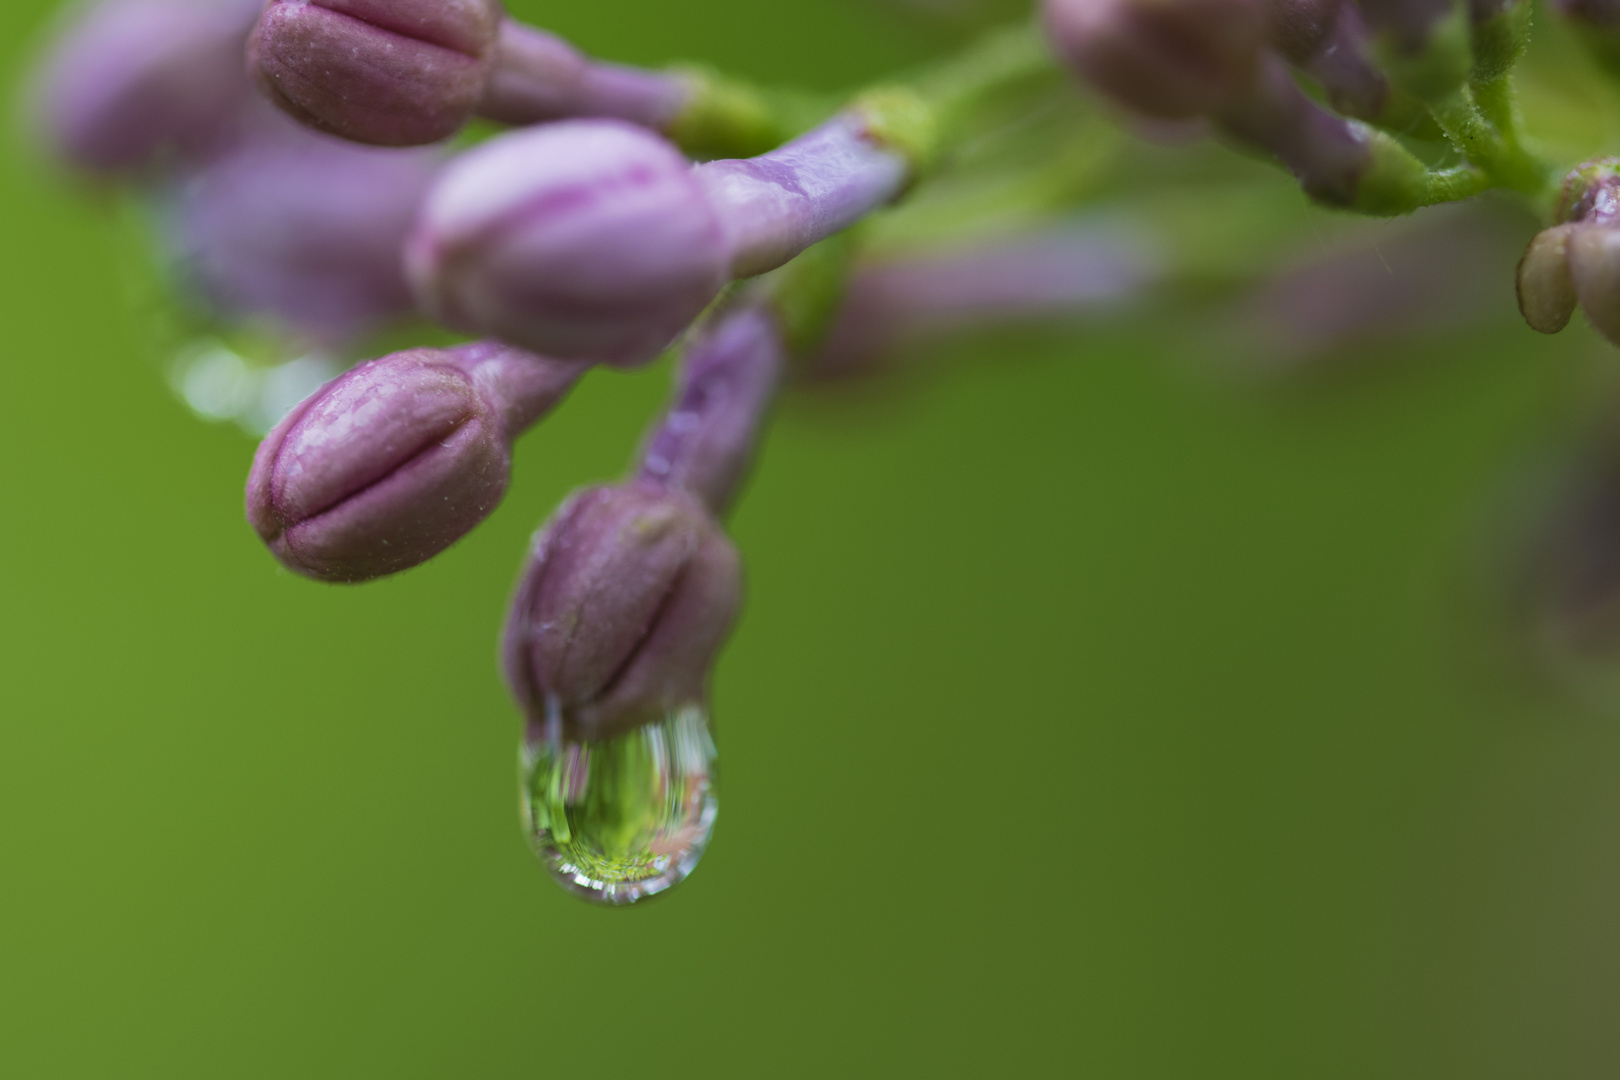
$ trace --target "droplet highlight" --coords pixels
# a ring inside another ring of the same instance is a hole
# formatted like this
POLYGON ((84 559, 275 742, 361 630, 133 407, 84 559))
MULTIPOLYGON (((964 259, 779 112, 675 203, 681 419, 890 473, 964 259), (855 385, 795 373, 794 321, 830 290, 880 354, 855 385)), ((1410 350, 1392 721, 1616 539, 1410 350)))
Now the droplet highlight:
POLYGON ((667 890, 685 879, 697 865, 709 840, 717 811, 715 780, 716 753, 706 709, 696 704, 666 712, 663 719, 606 740, 587 742, 566 737, 555 720, 540 731, 532 730, 521 750, 522 804, 525 828, 538 857, 559 885, 588 900, 607 905, 626 905, 667 890))

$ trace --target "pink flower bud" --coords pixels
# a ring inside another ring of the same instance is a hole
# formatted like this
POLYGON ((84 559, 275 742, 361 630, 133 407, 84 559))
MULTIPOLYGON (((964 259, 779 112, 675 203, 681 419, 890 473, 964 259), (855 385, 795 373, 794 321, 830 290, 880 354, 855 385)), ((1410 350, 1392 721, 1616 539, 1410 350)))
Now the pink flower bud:
POLYGON ((508 340, 547 354, 623 363, 642 362, 657 354, 713 299, 726 279, 730 261, 719 219, 683 156, 661 139, 629 124, 612 121, 570 121, 506 135, 469 152, 450 167, 429 197, 407 251, 407 269, 423 306, 447 324, 508 340))
POLYGON ((670 710, 705 700, 710 668, 735 619, 741 596, 741 568, 735 549, 704 509, 690 497, 655 486, 633 485, 586 490, 566 504, 536 539, 530 561, 515 596, 502 647, 507 682, 533 725, 543 729, 552 718, 560 719, 568 737, 590 741, 607 739, 665 716, 670 710))
POLYGON ((478 344, 447 351, 416 349, 363 364, 328 384, 288 415, 261 444, 247 486, 247 518, 278 559, 298 573, 329 582, 361 581, 407 569, 444 550, 486 517, 503 496, 510 476, 510 440, 564 396, 583 369, 496 346, 478 344))
POLYGON ((466 122, 482 97, 495 48, 501 15, 497 0, 270 0, 250 41, 250 65, 273 100, 302 121, 353 140, 380 145, 421 145, 450 137, 466 122))
POLYGON ((570 121, 501 136, 466 154, 450 167, 429 197, 407 251, 408 272, 423 306, 449 325, 500 338, 544 354, 631 365, 654 357, 709 304, 729 278, 768 271, 895 197, 907 181, 908 164, 870 138, 858 116, 840 116, 792 143, 754 159, 713 161, 693 169, 672 145, 649 132, 618 121, 570 121))
POLYGON ((57 153, 78 168, 97 173, 116 173, 144 169, 165 153, 193 154, 210 145, 232 121, 252 92, 242 69, 241 50, 258 8, 258 0, 104 0, 68 28, 47 59, 38 87, 40 124, 57 153))
POLYGON ((1044 0, 1043 9, 1047 31, 1060 55, 1097 89, 1137 112, 1157 118, 1182 119, 1220 110, 1244 94, 1255 77, 1266 26, 1256 0, 1044 0))

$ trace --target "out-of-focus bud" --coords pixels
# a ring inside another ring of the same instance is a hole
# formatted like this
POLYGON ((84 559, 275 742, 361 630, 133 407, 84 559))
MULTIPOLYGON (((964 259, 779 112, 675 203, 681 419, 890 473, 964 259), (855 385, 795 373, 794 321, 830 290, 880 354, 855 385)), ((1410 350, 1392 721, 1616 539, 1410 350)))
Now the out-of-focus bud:
POLYGON ((258 0, 104 0, 70 24, 47 58, 36 91, 40 127, 57 154, 76 167, 96 174, 138 171, 166 154, 192 154, 209 146, 233 120, 252 90, 242 71, 241 50, 258 8, 258 0))
POLYGON ((1043 9, 1046 29, 1058 53, 1095 87, 1135 111, 1157 118, 1182 119, 1220 110, 1246 93, 1256 74, 1266 29, 1264 16, 1256 0, 1044 0, 1043 9))
POLYGON ((606 739, 663 717, 669 710, 705 700, 711 666, 735 619, 741 598, 741 568, 735 549, 703 507, 690 496, 656 485, 638 483, 589 490, 572 498, 538 536, 513 604, 502 647, 507 681, 533 726, 541 727, 558 718, 567 734, 590 741, 606 739))
POLYGON ((895 253, 864 263, 855 271, 832 328, 797 374, 810 382, 831 384, 889 369, 914 344, 976 329, 1073 319, 1128 305, 1165 274, 1158 238, 1140 223, 1113 216, 1106 221, 1078 220, 1045 222, 1032 229, 976 239, 973 243, 895 253))
POLYGON ((273 100, 297 118, 316 127, 361 142, 388 146, 421 145, 450 137, 466 122, 484 94, 502 16, 497 0, 270 0, 250 40, 249 64, 273 100))
POLYGON ((1462 0, 1356 0, 1372 30, 1384 66, 1395 84, 1423 100, 1434 100, 1450 94, 1465 83, 1474 64, 1468 13, 1462 0))
POLYGON ((1371 61, 1369 33, 1358 8, 1352 3, 1335 0, 1270 0, 1267 6, 1270 41, 1275 49, 1319 83, 1333 109, 1345 115, 1405 131, 1419 130, 1427 116, 1422 107, 1405 96, 1393 94, 1386 75, 1371 61))
POLYGON ((1567 239, 1569 275, 1582 309, 1593 326, 1612 342, 1620 344, 1620 227, 1586 225, 1574 227, 1567 239))
POLYGON ((486 517, 501 500, 510 476, 510 440, 559 401, 583 371, 581 366, 550 361, 501 346, 481 343, 450 350, 412 350, 363 364, 332 381, 291 412, 260 445, 247 485, 247 518, 278 559, 299 574, 331 582, 358 582, 410 568, 444 550, 486 517))
POLYGON ((1327 111, 1304 94, 1279 59, 1267 57, 1249 93, 1212 117, 1219 130, 1239 142, 1268 153, 1292 171, 1310 197, 1326 205, 1352 208, 1378 217, 1406 213, 1429 201, 1429 170, 1397 141, 1386 134, 1327 111))
POLYGON ((407 249, 407 268, 420 300, 431 313, 453 326, 501 338, 547 354, 621 363, 640 363, 659 353, 714 297, 726 279, 731 260, 720 221, 687 161, 669 144, 642 129, 612 121, 570 121, 510 134, 484 144, 453 163, 428 199, 407 249))
POLYGON ((1553 0, 1551 7, 1575 29, 1590 54, 1611 75, 1620 76, 1620 0, 1553 0))
POLYGON ((181 283, 196 290, 207 306, 232 318, 268 317, 295 330, 300 337, 340 347, 415 309, 402 267, 403 247, 418 209, 443 160, 433 151, 364 148, 307 131, 263 105, 250 129, 225 151, 175 179, 166 195, 166 232, 181 283))
POLYGON ((1337 23, 1343 0, 1266 0, 1264 8, 1268 40, 1283 56, 1296 65, 1304 66, 1322 50, 1337 23))
POLYGON ((1556 333, 1565 326, 1577 300, 1593 326, 1613 342, 1620 343, 1620 159, 1602 157, 1575 169, 1566 177, 1554 215, 1559 224, 1542 232, 1533 240, 1520 263, 1518 278, 1521 310, 1530 326, 1545 333, 1556 333))
POLYGON ((1554 334, 1564 329, 1576 307, 1578 299, 1571 276, 1568 252, 1571 237, 1579 226, 1564 224, 1547 229, 1536 236, 1521 259, 1517 272, 1517 293, 1520 310, 1528 324, 1541 333, 1554 334))
POLYGON ((714 515, 724 514, 753 460, 757 439, 787 362, 781 325, 766 303, 746 303, 715 318, 688 347, 683 358, 677 400, 646 441, 641 455, 640 474, 643 479, 696 496, 714 515))
POLYGON ((421 303, 448 324, 504 339, 542 353, 630 366, 657 354, 714 299, 727 279, 770 271, 893 198, 907 182, 911 167, 906 154, 889 150, 860 113, 849 113, 770 153, 753 159, 714 161, 693 169, 670 144, 644 130, 615 121, 571 121, 502 136, 463 156, 431 193, 407 250, 407 267, 421 303))

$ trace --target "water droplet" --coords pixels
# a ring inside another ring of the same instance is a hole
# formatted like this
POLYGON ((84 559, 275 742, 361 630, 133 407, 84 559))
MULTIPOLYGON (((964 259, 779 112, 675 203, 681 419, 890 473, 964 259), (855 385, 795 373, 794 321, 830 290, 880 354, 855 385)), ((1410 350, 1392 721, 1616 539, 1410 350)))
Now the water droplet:
POLYGON ((524 823, 535 852, 561 886, 587 899, 609 905, 629 904, 682 882, 696 866, 708 842, 716 815, 715 750, 705 709, 695 704, 669 711, 662 720, 600 742, 582 742, 564 736, 556 720, 527 738, 521 752, 524 823))

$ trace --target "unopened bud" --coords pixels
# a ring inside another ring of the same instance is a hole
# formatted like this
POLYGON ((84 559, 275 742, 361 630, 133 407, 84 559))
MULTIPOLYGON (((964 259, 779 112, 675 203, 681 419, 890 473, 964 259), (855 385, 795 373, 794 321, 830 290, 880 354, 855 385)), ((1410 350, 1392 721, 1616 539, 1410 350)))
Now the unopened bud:
POLYGON ((407 250, 407 268, 423 306, 450 325, 501 338, 550 355, 625 363, 643 362, 660 352, 714 297, 727 278, 730 260, 721 223, 686 161, 672 146, 642 129, 613 121, 567 121, 503 136, 473 150, 454 163, 430 195, 407 250))
POLYGON ((1182 119, 1223 109, 1246 92, 1255 76, 1266 32, 1264 16, 1256 0, 1044 0, 1044 22, 1057 52, 1095 88, 1143 115, 1168 119, 1182 119))
POLYGON ((645 443, 640 460, 641 479, 695 495, 713 514, 722 514, 729 505, 752 462, 758 437, 787 363, 781 325, 765 303, 744 303, 734 310, 721 313, 698 332, 683 357, 676 401, 645 443))
POLYGON ((1268 38, 1273 47, 1292 63, 1303 66, 1320 52, 1336 25, 1343 0, 1265 0, 1264 9, 1268 38))
POLYGON ((752 159, 716 161, 694 168, 668 143, 647 131, 616 121, 570 121, 501 136, 455 162, 430 196, 407 251, 407 268, 423 306, 451 325, 514 342, 540 353, 627 365, 645 362, 667 346, 716 296, 727 280, 770 270, 897 196, 911 169, 905 156, 881 145, 858 116, 845 115, 770 153, 752 159))
POLYGON ((705 510, 692 497, 655 486, 633 484, 587 490, 571 499, 538 536, 513 604, 502 647, 507 681, 533 726, 542 729, 555 718, 570 737, 591 741, 607 739, 659 719, 674 709, 705 701, 711 666, 735 619, 741 596, 741 568, 735 549, 705 510))
POLYGON ((1571 275, 1568 253, 1570 238, 1579 226, 1564 224, 1543 231, 1534 238, 1520 261, 1517 271, 1517 293, 1520 310, 1529 326, 1542 333, 1554 334, 1564 329, 1577 305, 1577 297, 1571 275))
POLYGON ((179 177, 168 192, 165 231, 183 285, 195 289, 206 306, 232 319, 267 317, 305 338, 341 348, 386 323, 415 311, 402 268, 402 250, 421 202, 442 162, 436 152, 363 147, 314 134, 261 104, 250 127, 229 149, 179 177))
POLYGON ((1588 224, 1573 226, 1568 238, 1568 263, 1570 278, 1583 311, 1593 326, 1612 342, 1620 344, 1620 228, 1588 224))
POLYGON ((363 364, 328 384, 290 413, 261 444, 247 486, 247 518, 278 559, 296 572, 328 582, 357 582, 408 569, 444 550, 486 517, 500 501, 510 478, 510 441, 564 395, 583 370, 495 345, 477 344, 446 351, 423 349, 400 353, 363 364))
POLYGON ((191 155, 209 146, 232 121, 252 91, 242 69, 241 50, 258 8, 258 0, 104 0, 67 29, 48 58, 38 86, 40 124, 56 152, 76 167, 95 173, 118 173, 143 169, 165 154, 191 155))
POLYGON ((450 137, 466 122, 483 96, 502 16, 497 0, 270 0, 251 38, 250 65, 273 100, 305 123, 356 141, 389 146, 420 145, 450 137))

